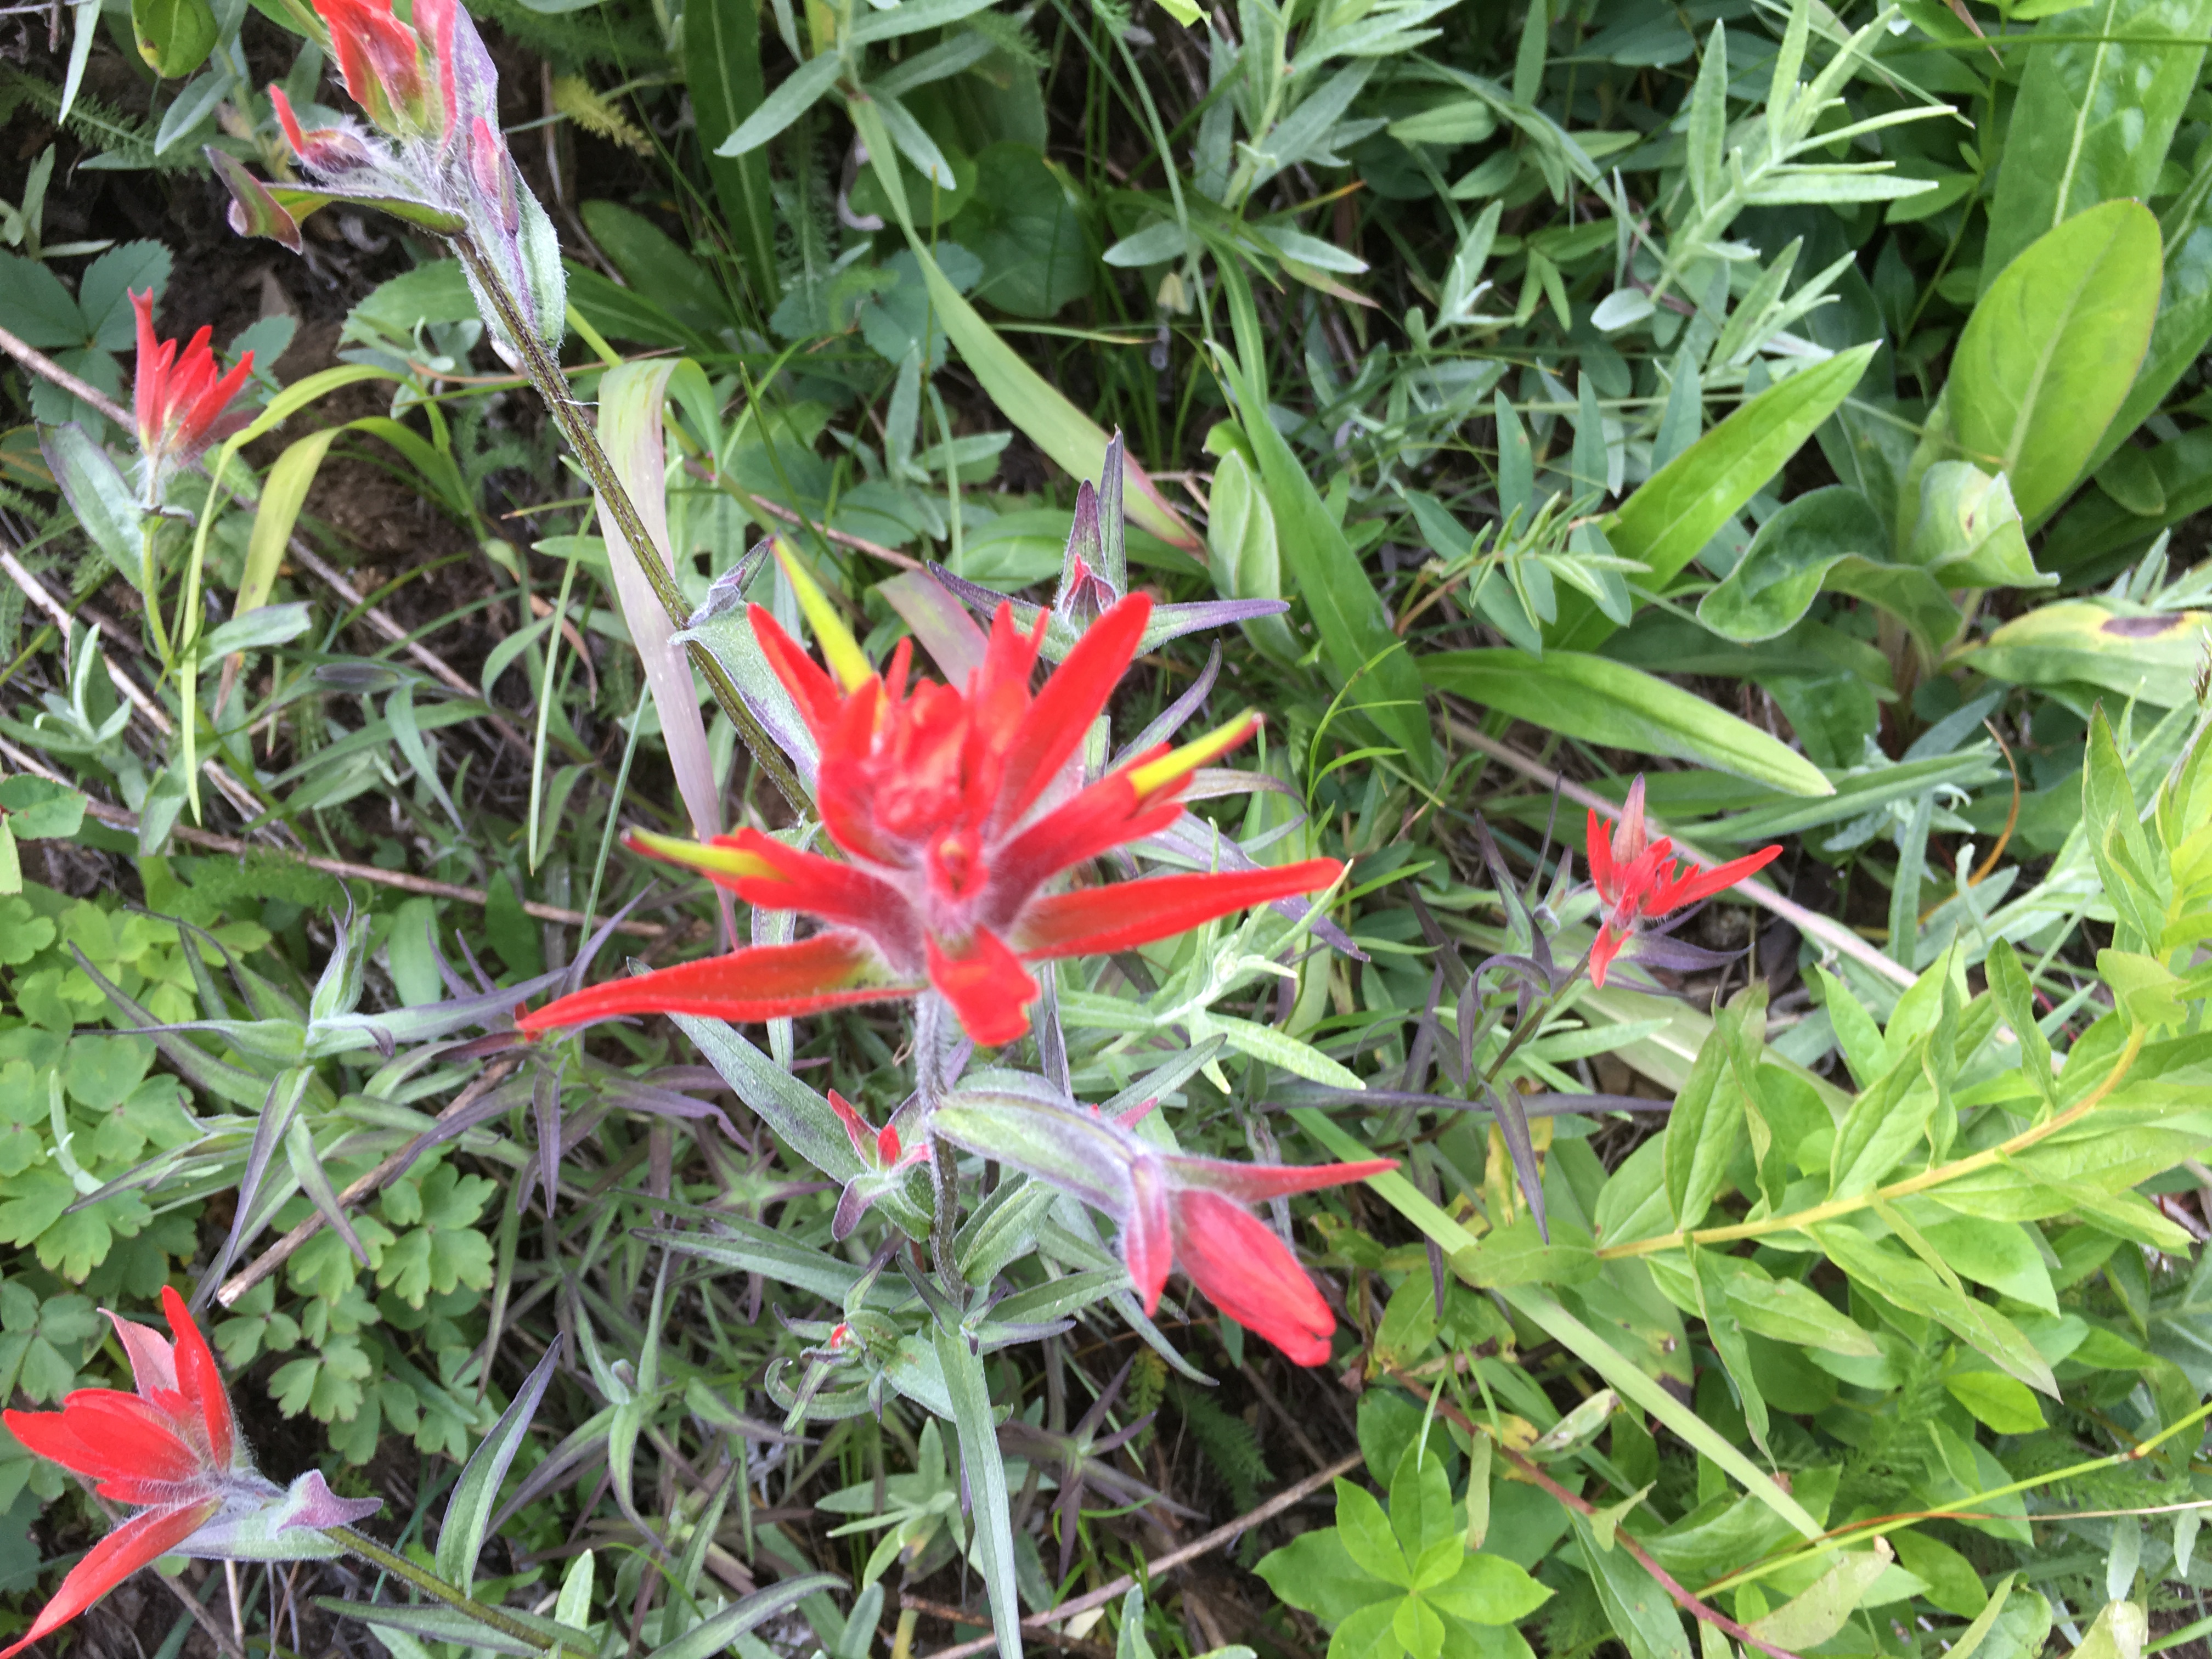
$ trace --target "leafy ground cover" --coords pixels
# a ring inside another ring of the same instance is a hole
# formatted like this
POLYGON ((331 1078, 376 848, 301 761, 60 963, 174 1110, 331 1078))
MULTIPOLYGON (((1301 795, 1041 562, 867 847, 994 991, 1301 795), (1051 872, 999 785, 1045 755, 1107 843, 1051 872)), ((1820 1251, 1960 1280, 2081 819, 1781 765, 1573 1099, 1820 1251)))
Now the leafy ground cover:
POLYGON ((2212 5, 2203 0, 1809 1, 1242 0, 1235 6, 921 0, 77 0, 0 17, 0 1632, 103 1656, 896 1659, 1044 1648, 1122 1659, 1852 1656, 2131 1659, 2203 1643, 2212 1235, 2212 817, 2204 349, 2212 338, 2212 5))

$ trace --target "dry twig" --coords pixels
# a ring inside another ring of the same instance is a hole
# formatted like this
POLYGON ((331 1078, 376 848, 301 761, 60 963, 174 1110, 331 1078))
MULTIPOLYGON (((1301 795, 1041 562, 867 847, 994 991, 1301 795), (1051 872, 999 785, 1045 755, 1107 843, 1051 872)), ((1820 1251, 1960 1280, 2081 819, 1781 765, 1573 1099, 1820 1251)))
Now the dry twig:
MULTIPOLYGON (((227 1309, 276 1270, 326 1224, 322 1211, 318 1208, 218 1289, 215 1299, 227 1309)), ((434 1127, 409 1142, 337 1194, 340 1210, 350 1207, 407 1168, 426 1149, 434 1127)), ((494 1063, 468 1085, 440 1113, 436 1124, 442 1125, 469 1109, 513 1072, 520 1061, 507 1059, 494 1063)))

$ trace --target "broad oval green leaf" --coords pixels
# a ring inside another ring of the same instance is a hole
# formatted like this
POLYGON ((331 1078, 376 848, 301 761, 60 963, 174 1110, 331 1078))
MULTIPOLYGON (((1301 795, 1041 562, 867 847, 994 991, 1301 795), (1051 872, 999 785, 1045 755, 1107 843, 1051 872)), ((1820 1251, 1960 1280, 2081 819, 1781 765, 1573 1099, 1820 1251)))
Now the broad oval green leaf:
POLYGON ((2026 685, 2091 685, 2165 708, 2177 708, 2193 697, 2193 681, 2212 623, 2212 612, 2192 611, 2142 615, 2120 615, 2103 603, 2082 599, 2046 605, 2000 627, 1965 661, 1990 678, 2026 685))
POLYGON ((1540 659, 1510 647, 1433 653, 1419 665, 1428 685, 1599 745, 1690 760, 1803 796, 1826 796, 1834 787, 1812 763, 1770 735, 1691 693, 1628 665, 1579 652, 1549 651, 1540 659))
POLYGON ((142 58, 164 79, 182 79, 205 61, 219 39, 219 26, 209 0, 133 0, 131 11, 134 36, 142 58))
POLYGON ((2034 239, 2097 204, 2152 197, 2182 110, 2197 85, 2207 28, 2212 28, 2212 0, 2093 0, 2092 3, 2042 21, 2036 31, 2038 48, 2024 52, 2018 99, 2006 135, 1982 269, 1986 289, 2034 239))
POLYGON ((1771 639, 1786 631, 1804 616, 1835 567, 1850 557, 1880 561, 1891 538, 1881 514, 1856 489, 1838 485, 1810 492, 1790 501, 1761 526, 1734 570, 1698 603, 1698 621, 1723 637, 1747 643, 1771 639))
POLYGON ((2158 222, 2137 202, 2115 200, 2078 215, 2038 239, 2005 269, 1976 307, 1960 340, 1945 394, 1952 441, 1964 456, 2008 476, 2021 518, 2033 525, 2069 493, 2125 398, 2148 345, 2163 278, 2158 222))

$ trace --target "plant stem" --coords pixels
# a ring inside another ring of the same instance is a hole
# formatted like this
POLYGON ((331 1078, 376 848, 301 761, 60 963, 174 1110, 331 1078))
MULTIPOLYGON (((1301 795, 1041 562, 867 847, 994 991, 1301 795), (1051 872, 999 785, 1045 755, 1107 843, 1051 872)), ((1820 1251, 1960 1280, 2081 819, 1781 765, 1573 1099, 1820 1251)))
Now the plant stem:
POLYGON ((501 1609, 482 1603, 408 1559, 379 1544, 349 1526, 326 1528, 327 1534, 351 1553, 484 1626, 544 1650, 553 1645, 539 1632, 501 1609))
MULTIPOLYGON (((500 276, 465 235, 456 235, 452 243, 498 312, 500 322, 521 357, 523 370, 541 396, 673 623, 680 629, 688 625, 690 608, 581 409, 568 392, 566 379, 507 292, 500 276)), ((748 708, 721 665, 697 641, 689 644, 690 659, 706 678, 718 704, 755 760, 794 809, 807 811, 811 802, 795 774, 748 708)))
POLYGON ((2002 1143, 1868 1192, 1833 1199, 1808 1209, 1725 1226, 1668 1234, 1601 1249, 1596 1255, 1603 1260, 1655 1254, 1662 1250, 1685 1249, 1692 1241, 1701 1245, 1717 1244, 1808 1228, 1872 1206, 1911 1195, 2005 1162, 2087 1115, 2116 1087, 2133 1064, 2147 1036, 2148 1027, 2139 1024, 2133 1030, 2111 1071, 2086 1097, 2072 1108, 2026 1130, 2002 1143))
MULTIPOLYGON (((1712 1607, 1674 1579, 1623 1526, 1613 1532, 1613 1542, 1623 1548, 1683 1610, 1747 1646, 1757 1649, 1774 1659, 1798 1659, 1790 1650, 1762 1639, 1746 1626, 1712 1607)), ((1564 1506, 1588 1519, 1599 1514, 1596 1505, 1563 1487, 1536 1463, 1498 1441, 1493 1453, 1513 1466, 1518 1478, 1547 1492, 1564 1506)), ((1434 1399, 1435 1408, 1471 1434, 1483 1431, 1448 1400, 1434 1399)), ((1402 1371, 1390 1370, 1391 1378, 1426 1402, 1431 1400, 1434 1391, 1402 1371)))

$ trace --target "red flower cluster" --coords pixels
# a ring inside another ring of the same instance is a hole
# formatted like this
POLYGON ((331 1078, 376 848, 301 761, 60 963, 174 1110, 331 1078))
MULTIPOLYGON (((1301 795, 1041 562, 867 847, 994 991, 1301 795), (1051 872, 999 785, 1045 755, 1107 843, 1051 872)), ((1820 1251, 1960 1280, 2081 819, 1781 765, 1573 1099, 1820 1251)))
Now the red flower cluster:
POLYGON ((1312 1366, 1329 1359, 1335 1316, 1279 1237, 1243 1206, 1370 1177, 1395 1166, 1390 1159, 1310 1166, 1249 1164, 1170 1153, 1140 1138, 1128 1127, 1150 1109, 1150 1103, 1118 1121, 1007 1088, 957 1090, 937 1106, 928 1119, 931 1133, 1070 1192, 1119 1221, 1123 1260, 1147 1314, 1156 1310, 1170 1269, 1176 1264, 1223 1313, 1276 1346, 1296 1363, 1312 1366))
POLYGON ((180 350, 177 341, 157 341, 153 325, 153 296, 151 290, 130 294, 137 315, 137 343, 135 369, 134 410, 149 500, 159 501, 159 481, 170 471, 187 465, 248 418, 243 410, 227 417, 230 404, 245 386, 252 372, 252 353, 249 350, 227 374, 220 373, 210 343, 211 330, 204 325, 180 350))
POLYGON ((1132 659, 1151 612, 1148 598, 1131 594, 1100 617, 1036 694, 1030 689, 1045 626, 1023 635, 1003 605, 994 621, 985 659, 963 691, 912 677, 911 640, 900 641, 887 673, 878 674, 803 568, 786 562, 831 667, 826 672, 760 607, 750 613, 756 638, 821 748, 817 808, 843 860, 800 850, 750 829, 702 846, 638 834, 634 847, 697 868, 753 905, 805 912, 828 927, 797 944, 759 946, 589 988, 520 1019, 531 1035, 626 1013, 676 1012, 754 1021, 937 990, 978 1043, 1005 1044, 1023 1034, 1037 988, 1024 962, 1120 951, 1171 936, 1236 909, 1327 887, 1342 869, 1331 859, 1243 872, 1169 875, 1047 895, 1042 889, 1058 873, 1169 826, 1183 810, 1176 796, 1193 772, 1253 734, 1260 721, 1250 714, 1173 752, 1160 744, 1086 787, 1073 787, 1084 738, 1132 659))
POLYGON ((1777 844, 1702 872, 1691 872, 1687 866, 1676 863, 1670 837, 1647 842, 1644 817, 1644 784, 1641 775, 1633 781, 1626 800, 1618 844, 1613 841, 1610 826, 1593 809, 1588 817, 1588 854, 1592 883, 1602 902, 1602 921, 1589 958, 1591 983, 1602 988, 1609 964, 1634 935, 1639 921, 1665 915, 1729 888, 1772 861, 1783 849, 1777 844))
POLYGON ((213 1355, 177 1291, 165 1286, 162 1300, 175 1343, 147 1327, 109 1315, 133 1369, 136 1392, 81 1389, 67 1395, 61 1412, 4 1412, 6 1427, 27 1449, 94 1480, 100 1498, 143 1507, 78 1561, 24 1636, 0 1654, 8 1659, 76 1616, 131 1574, 167 1553, 247 1559, 306 1559, 340 1553, 319 1528, 349 1524, 381 1507, 380 1500, 340 1500, 313 1471, 285 1491, 257 1474, 236 1425, 213 1355))
MULTIPOLYGON (((459 124, 459 101, 455 82, 453 34, 456 0, 418 0, 412 9, 413 27, 398 20, 390 0, 317 0, 316 9, 331 31, 332 47, 346 90, 377 128, 402 138, 437 138, 449 136, 459 124)), ((289 116, 289 107, 280 105, 280 119, 289 116)))

